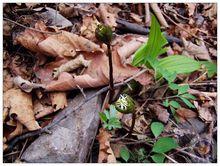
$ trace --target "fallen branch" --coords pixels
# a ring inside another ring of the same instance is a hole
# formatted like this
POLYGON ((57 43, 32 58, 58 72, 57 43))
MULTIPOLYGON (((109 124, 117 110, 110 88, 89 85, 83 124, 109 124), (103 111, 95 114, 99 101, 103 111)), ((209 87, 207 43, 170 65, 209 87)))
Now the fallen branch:
MULTIPOLYGON (((35 131, 27 133, 17 137, 10 142, 8 147, 7 151, 11 151, 14 146, 18 141, 34 136, 41 134, 46 132, 47 133, 49 129, 50 129, 60 122, 62 120, 68 117, 71 113, 76 111, 80 109, 83 105, 95 97, 109 90, 109 86, 106 86, 98 91, 94 94, 86 98, 85 99, 82 103, 80 103, 78 107, 74 109, 71 108, 74 108, 70 106, 64 109, 63 111, 67 112, 62 116, 51 123, 45 127, 35 131)), ((149 69, 143 69, 133 76, 122 82, 115 84, 114 87, 119 87, 126 84, 133 79, 137 77, 147 71, 149 69)))

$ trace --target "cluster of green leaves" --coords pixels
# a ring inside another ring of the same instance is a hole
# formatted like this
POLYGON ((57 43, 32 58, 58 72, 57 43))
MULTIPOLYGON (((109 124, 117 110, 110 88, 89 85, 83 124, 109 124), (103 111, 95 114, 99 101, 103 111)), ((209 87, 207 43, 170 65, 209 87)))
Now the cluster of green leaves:
POLYGON ((151 25, 149 37, 147 42, 140 47, 135 53, 135 56, 133 60, 132 65, 136 66, 140 66, 144 65, 149 68, 153 68, 155 71, 155 75, 156 79, 160 79, 162 77, 166 79, 169 83, 173 82, 175 79, 177 74, 185 74, 190 73, 197 70, 203 65, 207 68, 208 72, 208 76, 212 76, 216 73, 217 69, 216 65, 211 62, 207 61, 200 61, 200 62, 186 56, 180 55, 174 55, 159 59, 158 58, 158 57, 166 52, 166 50, 164 47, 168 42, 161 31, 159 23, 154 15, 152 15, 151 21, 151 25))
POLYGON ((130 151, 127 147, 122 147, 120 150, 120 157, 126 162, 130 161, 128 162, 142 163, 148 163, 149 161, 147 159, 147 153, 145 149, 144 148, 134 149, 134 151, 130 151))
MULTIPOLYGON (((192 95, 188 93, 189 88, 190 88, 188 84, 184 85, 179 85, 174 83, 170 83, 169 86, 170 89, 174 91, 177 91, 177 94, 174 96, 173 97, 179 98, 183 103, 190 108, 195 108, 195 107, 191 102, 190 100, 194 100, 196 99, 195 96, 192 95)), ((170 99, 171 100, 167 99, 163 102, 163 105, 166 107, 170 107, 171 110, 174 115, 175 113, 175 109, 177 109, 181 107, 181 105, 176 100, 170 99)))
MULTIPOLYGON (((154 143, 152 151, 153 153, 153 155, 151 155, 152 160, 157 163, 163 163, 165 158, 164 153, 168 152, 173 149, 175 149, 178 145, 175 139, 168 137, 161 137, 154 143)), ((151 130, 155 137, 157 138, 164 130, 164 125, 160 122, 153 122, 151 125, 151 130)))
POLYGON ((165 158, 164 152, 165 153, 166 153, 173 149, 177 148, 178 146, 178 145, 175 139, 170 137, 164 137, 158 138, 158 137, 164 130, 164 125, 160 122, 155 122, 151 123, 151 130, 153 134, 157 140, 155 143, 151 140, 145 140, 150 144, 154 143, 153 144, 153 147, 151 153, 150 151, 150 155, 147 155, 147 153, 144 148, 140 148, 138 151, 136 148, 134 152, 132 152, 126 147, 121 148, 120 151, 120 155, 122 159, 126 162, 132 162, 130 161, 137 162, 149 162, 147 156, 151 157, 152 160, 156 163, 163 163, 165 158))
POLYGON ((117 111, 114 105, 110 105, 110 109, 108 110, 104 110, 104 112, 99 112, 99 116, 104 125, 102 126, 108 130, 111 130, 123 127, 121 125, 121 123, 117 116, 117 111))

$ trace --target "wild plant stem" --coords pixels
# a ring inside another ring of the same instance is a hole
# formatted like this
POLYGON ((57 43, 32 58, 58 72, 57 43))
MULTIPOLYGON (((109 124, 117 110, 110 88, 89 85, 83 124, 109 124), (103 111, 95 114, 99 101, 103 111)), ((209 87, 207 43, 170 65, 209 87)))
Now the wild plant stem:
POLYGON ((113 103, 112 102, 113 97, 114 93, 114 88, 113 75, 113 71, 112 56, 110 43, 107 44, 108 48, 108 52, 109 64, 109 104, 113 103))

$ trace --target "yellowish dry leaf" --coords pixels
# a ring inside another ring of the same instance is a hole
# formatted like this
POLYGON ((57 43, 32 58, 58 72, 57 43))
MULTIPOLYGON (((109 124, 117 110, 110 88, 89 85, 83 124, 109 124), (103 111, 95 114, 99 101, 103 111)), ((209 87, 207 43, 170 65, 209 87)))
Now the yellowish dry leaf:
POLYGON ((23 130, 23 126, 18 120, 16 126, 16 127, 14 131, 8 135, 7 140, 10 140, 15 137, 22 134, 23 130))
POLYGON ((64 92, 53 92, 49 94, 51 95, 50 96, 53 108, 55 109, 55 111, 65 108, 67 106, 67 102, 66 93, 64 92))
POLYGON ((20 89, 16 89, 14 88, 7 91, 4 96, 4 107, 10 109, 9 114, 10 117, 17 120, 25 126, 30 131, 36 130, 41 128, 35 119, 34 114, 31 95, 21 91, 20 89))

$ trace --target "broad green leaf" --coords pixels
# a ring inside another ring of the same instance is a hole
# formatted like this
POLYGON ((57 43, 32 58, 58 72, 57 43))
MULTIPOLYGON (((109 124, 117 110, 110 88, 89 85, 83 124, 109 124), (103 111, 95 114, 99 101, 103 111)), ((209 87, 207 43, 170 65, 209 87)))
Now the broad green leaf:
POLYGON ((164 106, 167 107, 169 106, 169 100, 167 98, 163 103, 164 106))
POLYGON ((151 151, 158 153, 165 153, 173 149, 177 148, 178 145, 175 139, 168 137, 164 137, 159 139, 158 140, 155 144, 154 143, 153 150, 151 151))
POLYGON ((170 83, 169 86, 169 88, 173 90, 177 90, 179 87, 179 85, 174 83, 170 83))
POLYGON ((107 121, 107 117, 106 116, 103 112, 99 112, 99 116, 102 122, 106 122, 107 121))
POLYGON ((123 127, 121 125, 121 123, 117 117, 111 117, 108 122, 108 125, 112 127, 114 129, 123 127))
POLYGON ((151 156, 152 160, 156 163, 163 163, 165 158, 165 156, 164 155, 160 153, 157 153, 151 156))
POLYGON ((183 97, 180 97, 181 100, 190 108, 195 108, 195 106, 187 99, 183 97))
POLYGON ((181 107, 179 103, 173 100, 169 102, 170 105, 175 108, 180 108, 181 107))
POLYGON ((197 98, 191 94, 187 93, 180 96, 188 99, 196 100, 195 99, 197 98))
POLYGON ((190 88, 188 84, 186 85, 179 86, 178 90, 178 94, 183 94, 187 92, 189 88, 190 88))
POLYGON ((157 137, 162 133, 164 129, 164 125, 160 122, 153 122, 151 125, 151 130, 155 137, 157 137))
MULTIPOLYGON (((190 73, 194 71, 199 69, 200 67, 200 63, 196 61, 191 58, 181 55, 174 55, 170 56, 160 59, 156 66, 156 70, 160 72, 162 71, 163 72, 164 69, 168 71, 169 73, 184 74, 190 73), (161 70, 162 68, 163 70, 161 70)), ((161 73, 163 75, 167 73, 162 73, 161 73)))
POLYGON ((206 68, 208 72, 208 76, 209 78, 213 76, 217 73, 217 65, 215 63, 208 61, 200 61, 200 64, 205 65, 206 68))
POLYGON ((110 112, 108 110, 104 110, 104 113, 106 116, 108 120, 110 117, 110 112))
POLYGON ((128 161, 130 157, 130 153, 127 148, 123 147, 120 149, 120 154, 121 158, 127 162, 128 161))
POLYGON ((157 61, 157 56, 158 56, 166 52, 166 49, 163 47, 168 43, 167 41, 163 34, 161 32, 160 25, 155 16, 152 13, 151 20, 151 24, 149 36, 148 41, 143 45, 135 52, 135 56, 133 60, 132 65, 137 66, 144 64, 148 67, 150 66, 146 65, 146 64, 150 63, 151 67, 154 67, 154 62, 157 61))

